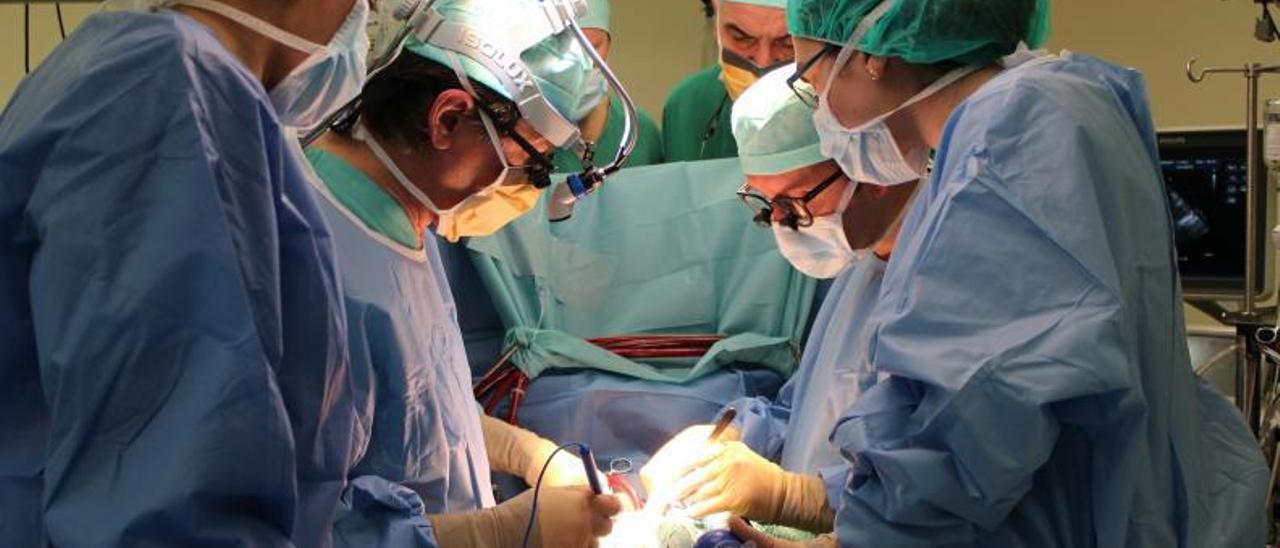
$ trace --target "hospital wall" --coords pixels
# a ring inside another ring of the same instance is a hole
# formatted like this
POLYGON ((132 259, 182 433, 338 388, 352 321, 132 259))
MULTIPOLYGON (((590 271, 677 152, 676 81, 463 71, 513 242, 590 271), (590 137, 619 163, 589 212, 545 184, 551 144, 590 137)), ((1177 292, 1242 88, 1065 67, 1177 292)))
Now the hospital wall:
MULTIPOLYGON (((1199 55, 1206 65, 1239 65, 1247 61, 1280 62, 1280 44, 1262 44, 1252 38, 1253 21, 1259 11, 1250 0, 1058 0, 1053 2, 1054 30, 1048 47, 1089 53, 1141 69, 1147 77, 1157 124, 1162 127, 1240 125, 1244 113, 1243 80, 1233 76, 1218 77, 1197 85, 1187 82, 1183 66, 1189 57, 1199 55)), ((659 118, 666 92, 684 76, 714 60, 714 38, 696 0, 613 0, 614 45, 611 62, 643 108, 659 118)), ((24 35, 22 4, 4 4, 0 6, 0 101, 5 103, 23 75, 24 35)), ((59 32, 53 4, 31 5, 30 54, 34 68, 59 41, 59 32)), ((63 4, 62 11, 68 31, 98 8, 96 4, 63 4)), ((1280 96, 1280 76, 1264 84, 1264 96, 1280 96)), ((1208 322, 1196 313, 1197 323, 1208 322)))

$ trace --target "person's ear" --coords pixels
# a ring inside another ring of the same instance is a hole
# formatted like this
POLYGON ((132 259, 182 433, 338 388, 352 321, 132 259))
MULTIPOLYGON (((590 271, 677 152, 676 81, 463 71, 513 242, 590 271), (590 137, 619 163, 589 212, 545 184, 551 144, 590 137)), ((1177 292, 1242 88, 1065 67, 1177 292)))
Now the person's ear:
POLYGON ((460 137, 463 133, 462 128, 470 119, 475 107, 474 99, 467 92, 457 89, 449 89, 440 93, 433 103, 428 115, 429 141, 436 150, 450 150, 458 145, 460 137))
POLYGON ((864 67, 871 80, 875 81, 879 80, 884 76, 888 61, 887 57, 867 56, 864 67))

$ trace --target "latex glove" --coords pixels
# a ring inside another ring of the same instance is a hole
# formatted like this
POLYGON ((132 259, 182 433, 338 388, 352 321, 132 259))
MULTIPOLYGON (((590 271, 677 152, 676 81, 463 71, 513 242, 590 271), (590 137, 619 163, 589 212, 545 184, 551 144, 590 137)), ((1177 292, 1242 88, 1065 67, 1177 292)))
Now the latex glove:
MULTIPOLYGON (((529 431, 489 416, 481 416, 481 423, 487 452, 493 469, 522 477, 530 487, 535 486, 541 471, 548 458, 557 448, 556 444, 529 431)), ((582 460, 575 452, 565 450, 555 454, 543 478, 543 487, 570 486, 587 486, 588 482, 582 460)), ((601 475, 602 485, 605 478, 601 475)))
MULTIPOLYGON (((577 487, 552 488, 544 487, 538 498, 538 512, 528 546, 542 548, 558 548, 597 547, 599 537, 608 535, 612 529, 612 517, 621 510, 620 500, 611 495, 595 495, 588 489, 577 487)), ((533 502, 534 490, 527 490, 522 494, 495 507, 472 512, 443 514, 430 517, 437 541, 442 548, 466 548, 519 547, 523 540, 533 502)))
POLYGON ((734 515, 729 521, 729 530, 744 542, 754 542, 757 548, 836 548, 837 543, 834 534, 825 534, 811 540, 802 542, 790 541, 774 538, 754 528, 741 518, 734 515))
MULTIPOLYGON (((648 496, 646 509, 659 513, 663 512, 668 504, 674 500, 674 489, 684 470, 700 456, 714 442, 708 438, 715 427, 710 424, 691 426, 679 433, 660 448, 640 471, 641 482, 648 496)), ((718 435, 717 441, 737 441, 740 437, 739 431, 731 426, 718 435)))
POLYGON ((683 502, 689 515, 699 518, 713 513, 728 511, 761 522, 786 525, 817 533, 829 532, 833 529, 834 513, 828 504, 824 484, 818 476, 790 473, 760 456, 739 441, 711 444, 680 473, 681 477, 673 490, 675 499, 683 502))

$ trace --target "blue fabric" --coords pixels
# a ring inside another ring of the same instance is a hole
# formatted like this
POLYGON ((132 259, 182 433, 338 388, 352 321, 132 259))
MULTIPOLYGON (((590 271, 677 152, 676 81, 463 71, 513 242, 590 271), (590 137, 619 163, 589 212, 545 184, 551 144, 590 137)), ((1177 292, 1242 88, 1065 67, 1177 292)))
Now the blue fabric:
POLYGON ((869 320, 872 373, 890 375, 866 391, 838 424, 832 439, 855 465, 836 522, 843 546, 1029 546, 1168 547, 1261 546, 1265 531, 1262 507, 1267 470, 1241 418, 1194 376, 1187 351, 1172 237, 1142 76, 1087 56, 1067 54, 1060 60, 1022 65, 993 79, 957 108, 945 126, 935 172, 905 219, 902 237, 884 276, 881 299, 869 320))
POLYGON ((866 365, 864 328, 866 319, 877 302, 885 263, 873 256, 868 256, 834 280, 817 314, 798 368, 773 400, 764 397, 744 398, 731 403, 738 411, 735 423, 741 433, 743 443, 760 455, 776 462, 788 471, 820 475, 827 488, 828 500, 832 508, 838 508, 849 466, 828 440, 837 420, 866 387, 859 385, 861 374, 866 365))
POLYGON ((349 386, 342 309, 328 232, 260 83, 205 29, 181 14, 115 12, 91 15, 17 90, 0 119, 0 441, 0 542, 13 546, 324 546, 351 466, 365 443, 356 418, 363 404, 349 386))
POLYGON ((437 247, 440 251, 443 265, 455 301, 467 305, 458 309, 458 319, 474 381, 483 376, 494 364, 503 352, 506 330, 490 296, 472 261, 470 253, 467 249, 467 238, 453 244, 432 232, 437 247))
MULTIPOLYGON (((434 240, 419 249, 410 249, 371 229, 329 192, 324 177, 332 177, 328 184, 375 184, 367 179, 321 170, 309 171, 313 187, 323 196, 321 208, 333 233, 347 312, 352 374, 358 385, 374 394, 367 427, 371 432, 368 448, 352 474, 365 477, 373 491, 360 513, 374 518, 386 513, 412 521, 423 521, 421 514, 469 511, 494 505, 488 462, 455 307, 434 240), (373 502, 381 502, 387 507, 373 511, 373 502), (393 484, 401 484, 413 490, 395 490, 393 484)), ((362 526, 377 536, 353 536, 351 546, 373 546, 387 538, 389 528, 406 526, 393 519, 386 527, 362 526)), ((333 169, 334 163, 316 164, 333 169)), ((419 533, 422 527, 408 528, 419 533)))
POLYGON ((388 548, 437 546, 431 523, 427 517, 422 499, 409 488, 377 476, 362 476, 354 479, 349 490, 343 494, 342 511, 334 526, 334 545, 356 547, 384 547, 388 548))

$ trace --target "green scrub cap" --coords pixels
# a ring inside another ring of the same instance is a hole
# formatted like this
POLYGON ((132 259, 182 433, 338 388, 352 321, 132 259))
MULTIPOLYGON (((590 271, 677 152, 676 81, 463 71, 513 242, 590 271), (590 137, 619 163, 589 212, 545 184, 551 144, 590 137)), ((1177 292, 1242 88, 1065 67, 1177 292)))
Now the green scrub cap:
MULTIPOLYGON (((527 67, 540 92, 555 109, 568 120, 576 122, 585 117, 594 107, 603 95, 603 80, 592 77, 593 63, 578 41, 567 30, 549 37, 521 53, 520 58, 527 67)), ((504 10, 517 13, 529 11, 521 0, 438 0, 433 7, 446 18, 473 28, 494 39, 506 35, 504 25, 518 24, 519 17, 501 16, 496 13, 504 10)), ((514 99, 513 91, 504 88, 500 80, 481 64, 458 52, 463 70, 470 78, 509 99, 514 99)), ((443 48, 419 40, 411 36, 405 43, 406 50, 446 66, 450 65, 449 56, 443 48)))
POLYGON ((732 131, 738 146, 739 157, 743 172, 748 175, 775 175, 827 161, 820 151, 819 138, 813 120, 813 110, 798 98, 786 83, 786 79, 795 72, 795 64, 789 64, 767 74, 749 88, 732 104, 732 131))
POLYGON ((610 25, 610 5, 609 0, 587 0, 587 11, 578 21, 580 27, 585 29, 588 28, 600 29, 606 32, 611 32, 610 25))
POLYGON ((1033 49, 1042 45, 1050 31, 1048 0, 792 0, 788 8, 788 29, 794 37, 812 39, 842 46, 850 42, 857 51, 880 57, 898 57, 912 64, 928 64, 950 61, 966 64, 987 64, 1013 52, 1021 41, 1033 49))
POLYGON ((755 5, 765 7, 781 9, 787 9, 787 0, 721 0, 722 2, 729 3, 734 3, 755 5))

